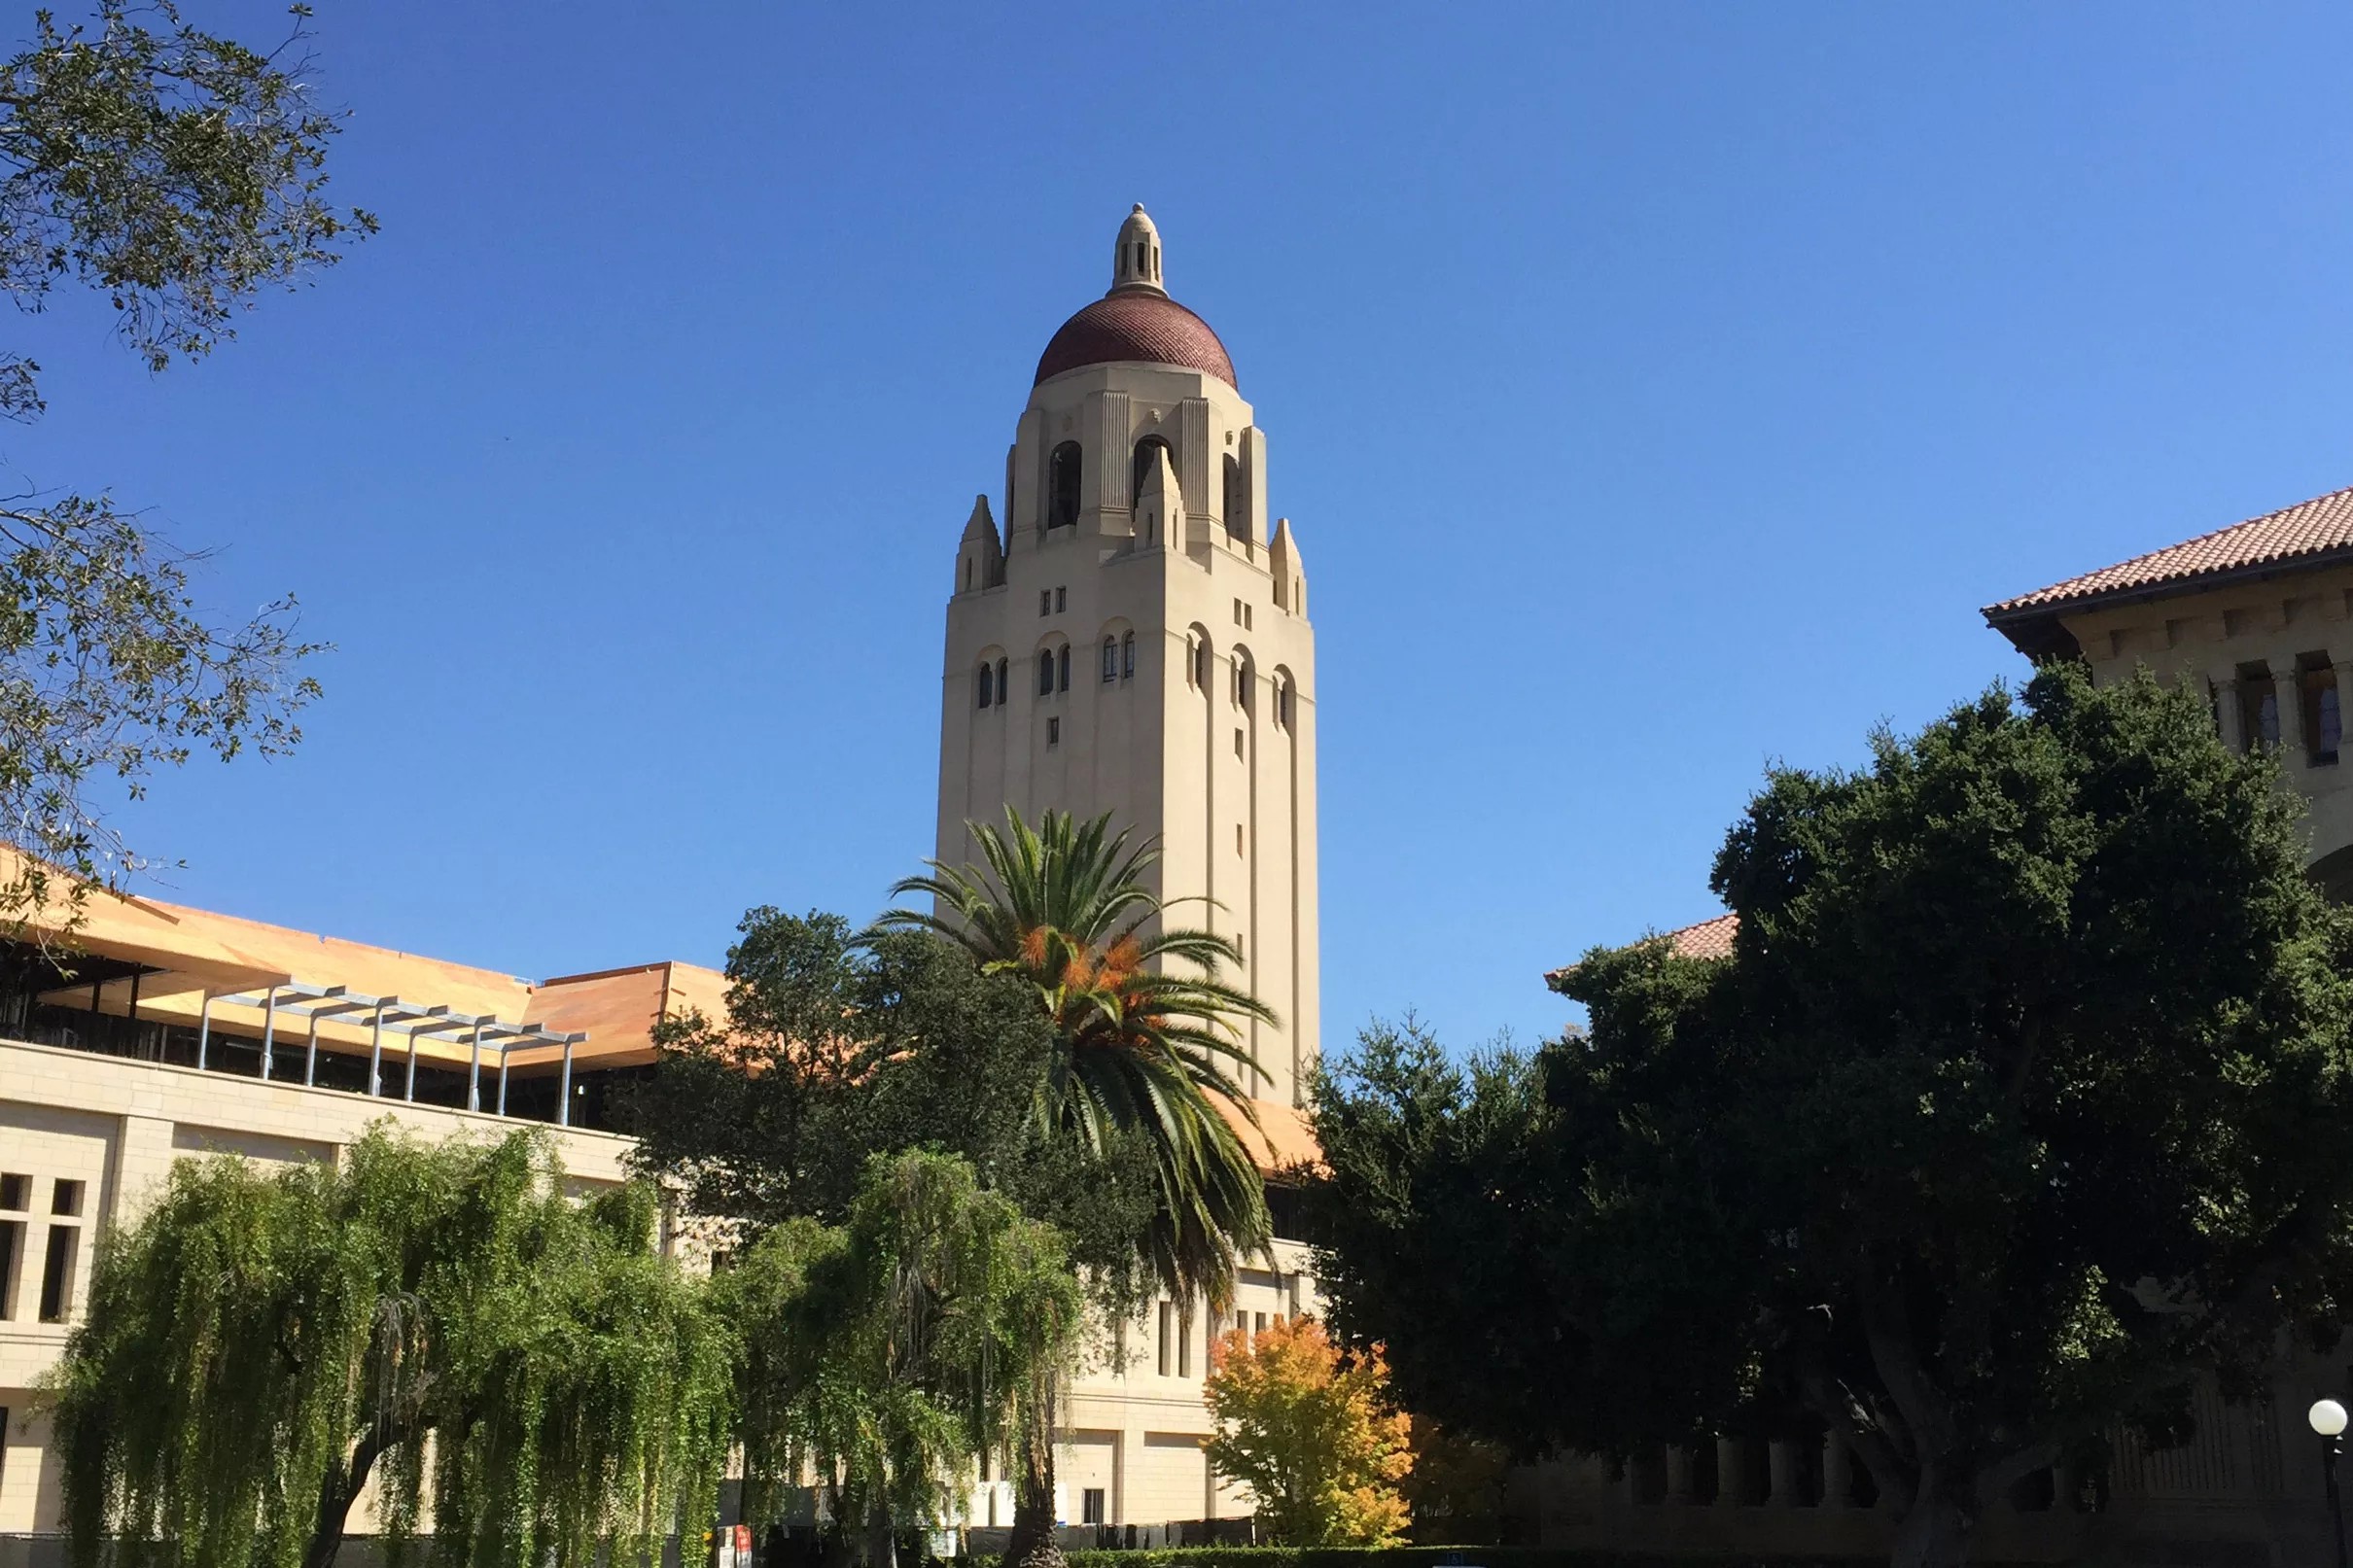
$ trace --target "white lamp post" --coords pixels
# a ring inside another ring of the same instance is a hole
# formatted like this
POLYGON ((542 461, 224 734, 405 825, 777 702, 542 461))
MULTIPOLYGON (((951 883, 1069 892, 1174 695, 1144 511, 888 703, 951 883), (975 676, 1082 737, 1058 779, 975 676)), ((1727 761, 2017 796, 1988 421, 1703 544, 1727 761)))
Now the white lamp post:
POLYGON ((2308 1422, 2322 1443, 2326 1490, 2330 1507, 2337 1568, 2348 1568, 2341 1501, 2335 1467, 2340 1439, 2348 1424, 2348 1413, 2345 1407, 2335 1400, 2325 1398, 2314 1403, 2308 1411, 2308 1422))

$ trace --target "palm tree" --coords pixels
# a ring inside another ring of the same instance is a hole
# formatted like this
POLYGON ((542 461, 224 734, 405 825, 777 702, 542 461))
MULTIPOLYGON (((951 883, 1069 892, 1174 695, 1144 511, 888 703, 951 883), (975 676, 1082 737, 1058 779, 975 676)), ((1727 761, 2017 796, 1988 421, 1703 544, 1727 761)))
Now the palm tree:
MULTIPOLYGON (((1081 823, 1070 813, 1047 811, 1035 830, 1009 806, 1004 829, 968 822, 983 863, 953 867, 933 859, 929 873, 897 883, 893 895, 930 894, 934 910, 893 909, 879 919, 878 929, 925 929, 966 950, 985 972, 1015 975, 1032 987, 1054 1028, 1057 1050, 1036 1090, 1041 1125, 1100 1155, 1114 1135, 1141 1133, 1153 1159, 1160 1202, 1142 1247, 1158 1281, 1178 1301, 1201 1295, 1221 1308, 1230 1298, 1238 1256, 1264 1251, 1272 1237, 1260 1174, 1212 1095, 1256 1125, 1248 1097, 1229 1069, 1249 1070, 1240 1022, 1277 1022, 1267 1005, 1218 978, 1221 965, 1242 962, 1234 944, 1210 930, 1166 925, 1170 904, 1149 890, 1144 876, 1160 857, 1156 841, 1131 847, 1127 830, 1111 833, 1108 814, 1081 823)), ((1008 1563, 1054 1561, 1051 1390, 1024 1423, 1022 1481, 1008 1563)))

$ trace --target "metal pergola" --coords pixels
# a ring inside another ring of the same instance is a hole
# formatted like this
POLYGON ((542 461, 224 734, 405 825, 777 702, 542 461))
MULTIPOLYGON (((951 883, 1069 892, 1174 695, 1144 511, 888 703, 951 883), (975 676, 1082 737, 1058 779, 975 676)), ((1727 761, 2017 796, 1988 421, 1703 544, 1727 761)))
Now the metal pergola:
POLYGON ((261 1051, 261 1079, 272 1079, 277 1020, 281 1011, 308 1021, 303 1084, 314 1083, 318 1053, 318 1020, 368 1013, 371 1035, 368 1094, 382 1098, 382 1061, 386 1031, 406 1036, 404 1100, 414 1101, 419 1042, 425 1040, 467 1041, 471 1043, 467 1110, 480 1112, 482 1056, 485 1045, 499 1053, 496 1114, 505 1115, 510 1052, 520 1047, 560 1047, 563 1052, 558 1100, 558 1125, 568 1127, 574 1049, 589 1037, 585 1032, 554 1032, 540 1026, 507 1023, 489 1015, 463 1014, 449 1007, 411 1005, 398 996, 369 996, 340 986, 324 987, 290 981, 254 992, 218 995, 206 992, 199 1016, 196 1066, 207 1066, 212 1010, 217 1003, 262 1009, 263 1018, 261 1051))

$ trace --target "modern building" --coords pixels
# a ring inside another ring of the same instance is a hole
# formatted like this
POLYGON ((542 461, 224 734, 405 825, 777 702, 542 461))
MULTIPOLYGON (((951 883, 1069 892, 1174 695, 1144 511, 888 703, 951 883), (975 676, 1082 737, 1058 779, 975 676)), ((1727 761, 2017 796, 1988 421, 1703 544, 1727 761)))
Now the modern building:
MULTIPOLYGON (((1246 982, 1282 1019, 1249 1039, 1256 1126, 1235 1123, 1268 1171, 1315 1155, 1296 1098, 1317 1041, 1313 667, 1303 570, 1286 523, 1266 531, 1266 444, 1216 334, 1164 292, 1158 235, 1140 208, 1121 227, 1111 294, 1077 312, 1049 341, 1008 461, 1002 538, 983 499, 964 534, 949 614, 937 854, 967 858, 965 819, 1056 807, 1113 816, 1165 847, 1160 892, 1243 947, 1246 982)), ((689 1012, 724 1017, 724 976, 680 961, 538 981, 153 900, 98 894, 73 929, 65 908, 44 909, 0 953, 0 1562, 11 1564, 9 1540, 55 1532, 57 1475, 32 1391, 82 1311, 92 1250, 108 1228, 134 1218, 177 1157, 228 1151, 264 1162, 329 1160, 383 1116, 433 1136, 547 1123, 571 1179, 585 1186, 621 1181, 630 1140, 612 1130, 611 1091, 653 1063, 655 1026, 689 1012)), ((1243 1272, 1234 1303, 1158 1300, 1133 1324, 1106 1326, 1101 1356, 1073 1384, 1058 1465, 1070 1525, 1158 1527, 1249 1514, 1250 1502, 1210 1472, 1202 1386, 1215 1335, 1317 1307, 1307 1256, 1279 1200, 1276 1252, 1243 1272)), ((972 1523, 1010 1525, 1010 1488, 984 1477, 972 1523)), ((693 1229, 673 1216, 664 1244, 691 1252, 693 1229)))
MULTIPOLYGON (((2353 896, 2353 790, 2338 764, 2345 700, 2353 695, 2353 491, 2345 489, 1988 606, 1984 617, 2029 659, 2080 658, 2098 683, 2126 678, 2143 665, 2164 680, 2192 680, 2212 699, 2218 732, 2235 749, 2276 748, 2285 784, 2308 802, 2309 874, 2337 899, 2353 896)), ((2195 1394, 2196 1435, 2181 1449, 2148 1450, 2120 1432, 2112 1464, 2088 1489, 2103 1500, 2095 1512, 2057 1501, 2088 1490, 2044 1473, 1984 1511, 1972 1551, 1987 1560, 2265 1567, 2332 1560, 2322 1464, 2304 1411, 2323 1393, 2344 1398, 2345 1369, 2286 1349, 2268 1396, 2235 1403, 2205 1387, 2195 1394)), ((1627 1544, 1710 1552, 1875 1553, 1886 1550, 1895 1522, 1834 1439, 1809 1444, 1726 1438, 1704 1447, 1660 1450, 1623 1468, 1572 1457, 1532 1467, 1517 1476, 1516 1508, 1547 1545, 1627 1544)), ((1703 960, 1730 957, 1738 917, 1726 915, 1667 934, 1679 955, 1703 960)))

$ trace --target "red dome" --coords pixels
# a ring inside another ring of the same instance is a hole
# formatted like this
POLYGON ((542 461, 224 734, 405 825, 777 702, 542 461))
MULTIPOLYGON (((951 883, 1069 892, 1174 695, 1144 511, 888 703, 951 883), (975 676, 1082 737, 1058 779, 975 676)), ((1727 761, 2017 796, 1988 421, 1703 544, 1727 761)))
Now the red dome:
POLYGON ((1215 376, 1239 390, 1230 358, 1214 331, 1196 314, 1157 291, 1137 290, 1116 292, 1087 305, 1063 324, 1048 343, 1037 366, 1034 385, 1078 367, 1116 362, 1137 362, 1180 366, 1215 376))

